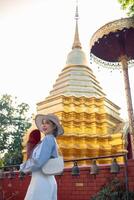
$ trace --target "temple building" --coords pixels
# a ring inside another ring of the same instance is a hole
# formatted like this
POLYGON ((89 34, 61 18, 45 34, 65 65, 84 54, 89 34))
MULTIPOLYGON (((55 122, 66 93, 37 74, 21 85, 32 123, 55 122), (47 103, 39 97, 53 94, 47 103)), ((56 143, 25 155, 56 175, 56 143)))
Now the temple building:
MULTIPOLYGON (((103 91, 92 70, 89 66, 87 59, 82 47, 79 36, 78 25, 78 6, 76 6, 76 10, 75 19, 76 23, 74 39, 73 43, 72 48, 67 57, 66 63, 53 86, 53 88, 50 92, 48 97, 47 97, 42 101, 37 103, 37 114, 44 114, 53 113, 58 116, 64 128, 64 135, 58 137, 57 140, 65 160, 81 158, 92 157, 115 154, 124 152, 125 150, 123 135, 123 131, 119 128, 123 121, 120 117, 120 108, 108 99, 103 91)), ((25 156, 25 145, 27 140, 28 134, 26 134, 24 138, 24 158, 25 156)), ((108 163, 112 161, 108 159, 104 159, 99 161, 99 163, 108 163)), ((90 163, 88 161, 82 161, 79 165, 85 166, 90 163)), ((33 124, 30 130, 36 127, 33 121, 33 124)), ((121 162, 121 158, 119 158, 120 163, 121 162)))

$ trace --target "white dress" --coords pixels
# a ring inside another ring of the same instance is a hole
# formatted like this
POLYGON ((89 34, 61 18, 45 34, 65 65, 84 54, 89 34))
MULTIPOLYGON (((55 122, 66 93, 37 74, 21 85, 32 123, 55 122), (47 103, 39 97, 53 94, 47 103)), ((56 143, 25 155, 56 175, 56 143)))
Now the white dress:
POLYGON ((31 159, 20 165, 20 171, 26 172, 27 171, 32 171, 32 175, 30 183, 25 197, 24 200, 57 200, 57 184, 54 176, 52 175, 44 175, 41 170, 41 168, 48 160, 51 156, 57 157, 58 153, 57 147, 55 141, 55 139, 53 135, 47 135, 37 147, 33 151, 31 159), (33 161, 34 159, 34 163, 33 161))
POLYGON ((24 200, 57 200, 57 184, 54 176, 49 176, 42 174, 42 172, 40 171, 36 171, 38 172, 33 172, 32 175, 31 181, 27 191, 27 193, 24 200))

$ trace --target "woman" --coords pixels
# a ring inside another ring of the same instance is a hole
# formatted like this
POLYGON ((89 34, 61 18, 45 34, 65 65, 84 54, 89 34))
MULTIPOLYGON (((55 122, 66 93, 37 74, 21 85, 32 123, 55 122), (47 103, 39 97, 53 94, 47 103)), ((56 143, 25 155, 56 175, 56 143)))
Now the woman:
POLYGON ((52 157, 57 157, 58 155, 58 151, 55 139, 55 137, 64 133, 64 131, 61 125, 57 116, 53 114, 44 115, 38 114, 35 119, 35 123, 37 127, 41 132, 45 133, 45 136, 41 142, 34 149, 30 159, 29 159, 24 163, 20 165, 20 171, 24 172, 28 171, 32 171, 32 176, 31 181, 29 186, 24 200, 57 200, 57 184, 54 176, 52 175, 45 175, 43 174, 41 169, 44 164, 52 157), (31 162, 32 159, 35 162, 31 162))

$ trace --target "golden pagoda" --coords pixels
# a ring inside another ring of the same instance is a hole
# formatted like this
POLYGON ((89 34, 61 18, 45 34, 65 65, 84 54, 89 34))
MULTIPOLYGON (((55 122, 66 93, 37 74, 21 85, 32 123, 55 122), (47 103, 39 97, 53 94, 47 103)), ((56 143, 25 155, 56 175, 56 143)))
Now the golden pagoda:
MULTIPOLYGON (((122 131, 118 131, 117 127, 122 123, 119 112, 120 108, 108 99, 103 91, 92 70, 88 65, 85 53, 82 51, 82 47, 80 42, 78 28, 78 6, 76 6, 76 12, 75 17, 76 23, 74 40, 71 52, 68 54, 66 64, 61 72, 58 77, 48 97, 46 97, 44 101, 37 103, 37 113, 42 114, 55 113, 59 118, 64 128, 64 135, 58 137, 57 141, 63 154, 65 160, 81 158, 89 157, 93 157, 113 154, 120 153, 124 151, 124 142, 122 138, 122 131)), ((89 164, 89 161, 83 161, 79 164, 83 166, 89 164)), ((107 163, 112 160, 104 159, 99 162, 102 163, 107 163)), ((35 126, 33 122, 32 128, 35 126)), ((24 146, 26 142, 26 138, 24 144, 24 146)))

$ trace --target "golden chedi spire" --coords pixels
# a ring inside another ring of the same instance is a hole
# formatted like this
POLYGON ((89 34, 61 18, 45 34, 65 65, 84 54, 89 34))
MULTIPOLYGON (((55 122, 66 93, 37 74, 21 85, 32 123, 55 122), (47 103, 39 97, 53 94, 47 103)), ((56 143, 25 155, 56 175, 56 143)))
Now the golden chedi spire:
POLYGON ((81 49, 82 48, 81 45, 79 38, 78 25, 79 14, 78 13, 78 5, 76 5, 76 11, 75 16, 76 24, 75 33, 74 40, 73 44, 72 49, 76 48, 80 48, 81 49))

